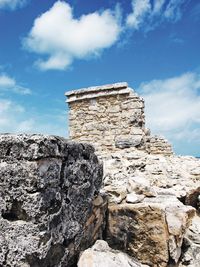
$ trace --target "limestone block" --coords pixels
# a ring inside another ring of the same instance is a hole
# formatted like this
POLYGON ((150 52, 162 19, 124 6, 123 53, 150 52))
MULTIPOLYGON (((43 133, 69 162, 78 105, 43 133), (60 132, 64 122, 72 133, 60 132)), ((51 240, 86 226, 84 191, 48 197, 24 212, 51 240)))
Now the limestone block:
POLYGON ((128 252, 131 256, 135 257, 139 260, 144 264, 150 265, 155 264, 155 266, 166 266, 169 259, 168 250, 168 243, 167 243, 169 235, 167 229, 165 221, 165 211, 155 204, 150 205, 142 203, 136 204, 125 204, 115 205, 109 206, 108 228, 107 239, 108 243, 114 248, 123 250, 128 252))
POLYGON ((138 146, 142 144, 142 136, 138 135, 139 136, 133 136, 130 138, 125 137, 127 136, 119 136, 116 138, 115 145, 118 148, 125 148, 134 147, 138 146))
POLYGON ((110 204, 109 207, 108 221, 107 238, 108 243, 115 248, 127 251, 131 256, 135 257, 143 263, 153 266, 166 267, 170 259, 176 262, 179 260, 184 233, 185 233, 196 211, 191 207, 185 206, 174 197, 169 195, 167 196, 160 196, 152 198, 145 198, 143 202, 134 204, 123 203, 114 205, 110 204))

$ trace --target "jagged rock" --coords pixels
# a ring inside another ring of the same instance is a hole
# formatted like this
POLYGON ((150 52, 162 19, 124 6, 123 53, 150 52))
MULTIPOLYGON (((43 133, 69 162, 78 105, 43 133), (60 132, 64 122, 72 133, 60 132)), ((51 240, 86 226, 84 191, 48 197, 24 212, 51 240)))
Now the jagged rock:
POLYGON ((184 205, 173 196, 159 196, 155 197, 145 198, 143 202, 135 204, 119 204, 117 205, 109 204, 107 235, 107 240, 110 245, 117 249, 121 249, 128 252, 131 255, 143 263, 152 266, 166 267, 170 258, 177 262, 180 256, 180 252, 184 234, 195 212, 194 208, 184 205))
POLYGON ((83 252, 80 258, 78 263, 78 267, 148 267, 147 265, 143 265, 139 263, 139 262, 126 254, 117 250, 111 249, 105 241, 101 240, 97 240, 93 247, 88 249, 83 252))
POLYGON ((102 167, 95 154, 92 146, 84 144, 77 144, 55 136, 31 135, 6 135, 0 135, 0 247, 0 266, 22 267, 53 267, 70 266, 74 258, 78 255, 79 251, 88 247, 98 238, 102 235, 102 228, 106 206, 106 201, 98 195, 102 180, 102 167))
POLYGON ((179 265, 179 267, 186 267, 184 266, 191 267, 199 267, 200 263, 200 218, 197 214, 193 219, 191 225, 187 231, 185 236, 184 238, 182 254, 181 261, 179 265))

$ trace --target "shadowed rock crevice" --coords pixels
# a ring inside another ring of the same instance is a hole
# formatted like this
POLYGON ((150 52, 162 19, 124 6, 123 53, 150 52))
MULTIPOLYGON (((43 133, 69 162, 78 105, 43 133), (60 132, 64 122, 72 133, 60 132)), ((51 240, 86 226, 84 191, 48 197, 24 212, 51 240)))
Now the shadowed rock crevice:
POLYGON ((2 212, 2 218, 12 222, 13 221, 21 220, 25 221, 29 221, 30 219, 28 215, 24 209, 22 207, 22 202, 19 202, 15 199, 16 200, 12 200, 12 204, 11 208, 7 210, 2 212))
POLYGON ((65 250, 63 246, 59 244, 51 246, 51 247, 46 256, 45 259, 38 259, 40 258, 36 256, 38 255, 34 255, 34 254, 26 257, 26 262, 30 265, 28 266, 35 267, 53 267, 58 266, 62 259, 65 253, 65 250))

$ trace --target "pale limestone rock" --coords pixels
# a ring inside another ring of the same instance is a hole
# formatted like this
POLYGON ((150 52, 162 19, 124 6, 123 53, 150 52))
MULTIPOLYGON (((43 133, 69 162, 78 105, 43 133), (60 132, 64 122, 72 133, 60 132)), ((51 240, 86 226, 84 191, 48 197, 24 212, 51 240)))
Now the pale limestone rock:
POLYGON ((145 197, 144 195, 140 195, 136 194, 133 192, 128 194, 127 194, 126 198, 126 202, 129 203, 130 203, 134 204, 142 201, 145 197))
POLYGON ((178 267, 199 267, 200 261, 200 218, 197 214, 193 219, 191 225, 187 231, 185 236, 184 237, 182 254, 181 258, 181 262, 179 263, 178 267))
POLYGON ((194 215, 194 210, 193 210, 188 206, 181 205, 179 206, 171 206, 171 205, 165 209, 166 215, 166 220, 168 228, 169 234, 169 249, 170 257, 177 263, 180 257, 181 253, 181 249, 183 241, 184 234, 186 231, 190 223, 192 218, 194 215))
POLYGON ((118 204, 122 202, 126 197, 127 193, 126 187, 125 186, 117 187, 110 185, 104 187, 104 191, 108 194, 109 198, 109 202, 112 203, 118 203, 118 204))
POLYGON ((148 267, 147 265, 143 265, 141 264, 136 260, 132 258, 126 254, 122 252, 117 250, 111 249, 105 241, 101 240, 97 240, 93 247, 86 250, 81 254, 78 264, 78 267, 148 267))
MULTIPOLYGON (((141 181, 144 179, 143 187, 150 188, 150 192, 153 191, 151 195, 162 194, 172 194, 180 199, 184 199, 193 189, 195 192, 200 185, 200 177, 192 174, 192 171, 199 168, 200 164, 200 160, 192 157, 181 157, 175 156, 167 157, 160 155, 156 156, 150 155, 138 150, 134 152, 131 149, 121 150, 121 153, 111 153, 110 156, 107 155, 104 160, 104 175, 105 179, 104 184, 111 185, 117 187, 126 186, 129 193, 135 191, 136 185, 138 181, 130 183, 133 177, 141 177, 141 181)), ((196 198, 198 198, 198 194, 195 194, 196 198)))
POLYGON ((138 194, 142 194, 148 197, 155 197, 157 194, 153 187, 149 185, 151 184, 150 183, 146 178, 142 177, 134 176, 136 177, 133 177, 129 178, 128 182, 128 186, 127 190, 130 192, 134 192, 133 191, 138 194))

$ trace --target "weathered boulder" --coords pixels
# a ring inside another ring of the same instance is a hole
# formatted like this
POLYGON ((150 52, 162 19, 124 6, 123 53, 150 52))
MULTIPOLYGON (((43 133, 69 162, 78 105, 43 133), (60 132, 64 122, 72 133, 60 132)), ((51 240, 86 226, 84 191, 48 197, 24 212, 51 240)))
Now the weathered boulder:
POLYGON ((124 253, 117 250, 111 249, 105 241, 101 240, 97 240, 93 247, 88 249, 83 252, 80 258, 78 263, 78 267, 145 267, 149 267, 147 265, 143 265, 131 257, 124 253))
POLYGON ((92 146, 84 144, 77 144, 55 136, 31 135, 11 135, 5 134, 0 136, 0 266, 31 267, 53 267, 70 266, 73 261, 78 255, 79 251, 88 247, 98 238, 102 236, 102 224, 106 208, 106 200, 99 195, 99 190, 102 180, 102 165, 99 163, 92 146))
POLYGON ((177 263, 181 254, 181 248, 184 234, 191 221, 196 209, 183 205, 177 198, 169 195, 170 196, 161 196, 145 198, 141 203, 133 204, 129 204, 125 203, 121 204, 109 204, 108 215, 107 238, 108 243, 114 248, 125 251, 143 263, 152 266, 166 267, 170 260, 177 263))

